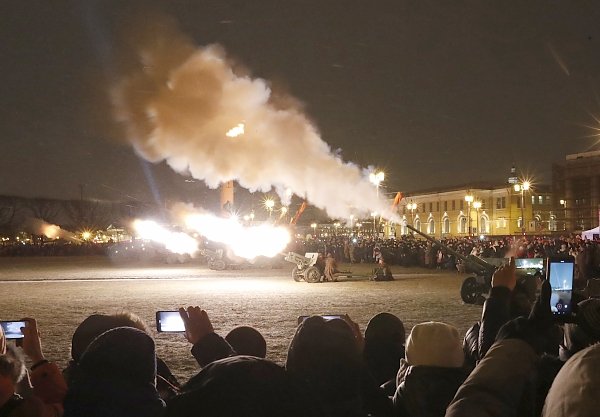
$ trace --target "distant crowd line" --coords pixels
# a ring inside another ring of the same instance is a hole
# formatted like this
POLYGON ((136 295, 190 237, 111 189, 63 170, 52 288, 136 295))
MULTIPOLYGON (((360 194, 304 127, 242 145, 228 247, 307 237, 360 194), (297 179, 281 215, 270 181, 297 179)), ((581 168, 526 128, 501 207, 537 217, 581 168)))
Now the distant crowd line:
MULTIPOLYGON (((296 241, 292 249, 298 253, 313 252, 321 253, 324 257, 331 254, 337 262, 356 263, 377 263, 382 257, 388 265, 396 265, 406 267, 420 267, 464 271, 466 267, 461 261, 440 246, 423 239, 408 236, 397 239, 374 239, 370 238, 358 239, 343 237, 330 237, 325 239, 296 241)), ((576 260, 578 277, 582 279, 600 275, 600 240, 585 240, 577 235, 567 235, 563 236, 546 236, 490 237, 483 239, 476 237, 466 237, 441 239, 440 242, 463 256, 473 255, 483 258, 504 258, 510 255, 520 258, 544 258, 563 255, 573 256, 576 260)))
MULTIPOLYGON (((408 267, 420 267, 453 270, 461 270, 462 266, 460 260, 440 247, 424 239, 406 236, 396 239, 386 239, 363 237, 330 236, 326 238, 296 240, 289 245, 288 250, 300 253, 317 252, 327 257, 330 253, 337 262, 356 263, 377 263, 382 257, 387 264, 408 267)), ((504 258, 511 250, 515 251, 514 255, 519 258, 541 258, 560 255, 569 255, 575 257, 581 276, 600 275, 600 240, 585 240, 576 234, 560 236, 488 237, 482 239, 475 237, 445 238, 440 241, 463 256, 473 255, 485 258, 504 258)), ((81 244, 25 244, 17 242, 5 243, 0 248, 0 257, 53 256, 81 256, 108 255, 115 243, 94 243, 88 242, 81 244)))

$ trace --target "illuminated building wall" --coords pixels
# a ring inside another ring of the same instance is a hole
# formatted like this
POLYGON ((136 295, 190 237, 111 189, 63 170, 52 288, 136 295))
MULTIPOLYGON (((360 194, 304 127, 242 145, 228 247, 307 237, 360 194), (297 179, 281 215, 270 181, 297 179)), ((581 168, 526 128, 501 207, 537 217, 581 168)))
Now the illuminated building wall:
POLYGON ((559 229, 570 231, 588 230, 599 225, 600 195, 600 150, 577 154, 567 155, 564 163, 553 165, 553 192, 556 197, 554 201, 554 207, 559 219, 559 229))
MULTIPOLYGON (((451 187, 446 189, 428 190, 422 192, 406 193, 399 207, 399 215, 405 219, 406 223, 434 237, 452 237, 474 235, 512 235, 521 233, 521 218, 523 213, 525 220, 525 233, 530 234, 552 232, 557 226, 556 215, 552 208, 552 194, 548 187, 537 185, 524 193, 523 198, 524 205, 521 211, 521 192, 515 192, 512 184, 499 184, 474 187, 451 187), (469 205, 465 199, 465 195, 473 195, 473 201, 470 205, 470 216, 469 205), (477 210, 475 201, 482 202, 477 210), (411 210, 413 202, 417 207, 411 210)), ((396 236, 410 232, 399 224, 396 228, 396 236)))

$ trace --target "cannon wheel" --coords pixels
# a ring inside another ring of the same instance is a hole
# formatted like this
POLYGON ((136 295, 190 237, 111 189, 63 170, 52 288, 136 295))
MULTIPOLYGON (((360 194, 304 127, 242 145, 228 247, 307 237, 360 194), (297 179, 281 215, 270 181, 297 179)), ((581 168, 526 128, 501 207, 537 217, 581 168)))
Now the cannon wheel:
POLYGON ((292 271, 292 277, 294 280, 294 281, 298 282, 302 281, 303 277, 303 275, 300 271, 300 270, 296 265, 292 271))
POLYGON ((467 304, 476 304, 482 295, 481 286, 477 281, 477 277, 467 277, 463 282, 461 286, 461 297, 463 301, 467 304))
POLYGON ((304 274, 304 278, 306 282, 313 283, 319 282, 321 278, 321 274, 318 268, 313 266, 310 267, 305 270, 304 274))
POLYGON ((226 265, 224 261, 222 260, 211 260, 213 261, 209 261, 208 265, 210 269, 221 271, 226 269, 226 265))

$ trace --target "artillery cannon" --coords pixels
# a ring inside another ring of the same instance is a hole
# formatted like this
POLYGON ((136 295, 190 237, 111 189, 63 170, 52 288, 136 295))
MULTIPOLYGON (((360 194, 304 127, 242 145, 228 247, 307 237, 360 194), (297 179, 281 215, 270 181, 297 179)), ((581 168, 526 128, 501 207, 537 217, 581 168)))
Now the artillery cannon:
POLYGON ((418 234, 434 244, 439 246, 452 255, 464 262, 475 275, 465 278, 461 286, 461 298, 465 303, 470 304, 482 303, 485 298, 491 289, 491 281, 493 273, 496 271, 497 267, 487 262, 482 259, 472 255, 465 256, 455 251, 444 244, 429 236, 409 225, 406 225, 407 228, 418 234))
POLYGON ((227 269, 228 265, 225 258, 223 249, 209 250, 211 249, 201 249, 200 251, 201 255, 205 256, 207 260, 208 265, 209 269, 221 271, 227 269))
POLYGON ((292 277, 297 283, 303 280, 310 283, 315 283, 320 281, 323 272, 316 266, 315 266, 318 259, 318 253, 307 253, 303 256, 294 252, 288 252, 284 258, 287 261, 296 264, 296 265, 292 271, 292 277))

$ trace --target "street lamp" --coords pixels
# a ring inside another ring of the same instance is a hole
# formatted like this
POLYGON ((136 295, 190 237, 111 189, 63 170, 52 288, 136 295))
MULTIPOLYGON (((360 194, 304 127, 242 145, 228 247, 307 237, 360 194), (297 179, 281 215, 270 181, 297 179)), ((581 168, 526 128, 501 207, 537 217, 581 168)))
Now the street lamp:
POLYGON ((337 236, 338 232, 338 228, 340 227, 340 223, 339 222, 335 222, 337 223, 334 223, 335 236, 337 236))
POLYGON ((476 229, 478 234, 481 234, 479 228, 479 209, 481 208, 482 204, 482 202, 480 201, 475 201, 473 204, 473 206, 476 210, 476 214, 477 218, 476 225, 477 229, 476 229))
POLYGON ((311 227, 313 230, 313 235, 316 239, 316 229, 317 225, 316 223, 312 223, 311 226, 311 227))
POLYGON ((525 226, 524 209, 524 192, 530 189, 530 182, 528 181, 523 181, 525 182, 515 184, 514 187, 515 192, 520 192, 521 196, 521 230, 523 235, 525 235, 526 230, 525 226))
POLYGON ((471 236, 471 204, 474 200, 474 199, 473 195, 469 194, 468 193, 465 197, 465 201, 467 202, 468 206, 468 232, 468 236, 471 236))
POLYGON ((376 233, 376 218, 377 214, 376 212, 372 212, 371 215, 373 218, 373 236, 375 239, 376 233))
POLYGON ((288 207, 286 206, 282 206, 280 210, 281 214, 281 218, 285 217, 287 215, 288 211, 288 207))
POLYGON ((274 200, 270 198, 268 198, 264 201, 264 205, 267 210, 268 210, 269 214, 269 219, 271 219, 272 212, 275 204, 274 200))
POLYGON ((353 224, 354 216, 352 213, 349 217, 350 221, 350 229, 352 233, 353 230, 353 224))
POLYGON ((408 208, 411 212, 411 223, 414 228, 414 212, 417 208, 417 203, 413 202, 407 204, 407 210, 408 208))
POLYGON ((385 173, 381 171, 380 171, 376 173, 370 173, 369 178, 370 182, 377 186, 376 187, 377 197, 379 197, 379 191, 380 183, 384 181, 385 177, 385 173))
POLYGON ((562 199, 560 200, 560 204, 563 208, 563 230, 567 230, 566 224, 567 226, 567 204, 566 200, 562 199))

